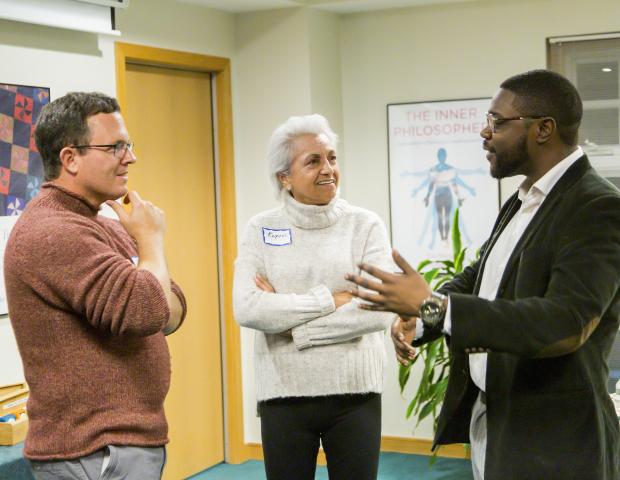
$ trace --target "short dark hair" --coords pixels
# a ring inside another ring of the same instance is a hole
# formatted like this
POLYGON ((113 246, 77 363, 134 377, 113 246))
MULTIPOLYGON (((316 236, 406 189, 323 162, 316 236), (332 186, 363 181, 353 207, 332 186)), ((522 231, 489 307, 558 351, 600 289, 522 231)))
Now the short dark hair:
POLYGON ((549 116, 555 119, 560 138, 567 145, 576 145, 578 141, 578 132, 582 117, 583 109, 582 101, 576 88, 570 81, 558 73, 542 69, 530 71, 510 77, 499 86, 517 95, 517 105, 522 116, 549 116))
POLYGON ((49 181, 59 177, 61 164, 59 154, 64 147, 71 145, 81 145, 88 144, 90 140, 90 132, 87 121, 89 117, 101 113, 110 113, 119 112, 120 108, 117 100, 102 93, 96 92, 70 92, 48 104, 44 107, 37 122, 35 132, 35 141, 43 162, 45 179, 49 181))

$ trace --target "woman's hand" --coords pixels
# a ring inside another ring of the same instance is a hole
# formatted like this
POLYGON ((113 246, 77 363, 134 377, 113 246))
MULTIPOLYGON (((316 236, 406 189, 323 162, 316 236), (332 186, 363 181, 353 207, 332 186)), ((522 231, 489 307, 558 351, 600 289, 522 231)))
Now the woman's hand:
MULTIPOLYGON (((263 291, 270 293, 276 293, 273 287, 267 280, 257 273, 255 276, 255 283, 258 288, 263 291)), ((276 334, 288 339, 292 339, 292 333, 291 329, 276 334)))
POLYGON ((271 284, 264 278, 259 274, 257 273, 255 276, 255 283, 256 285, 259 289, 269 293, 276 293, 275 290, 271 284))
POLYGON ((351 292, 344 290, 346 291, 337 292, 333 293, 334 302, 336 307, 337 308, 348 303, 352 300, 353 296, 351 292))

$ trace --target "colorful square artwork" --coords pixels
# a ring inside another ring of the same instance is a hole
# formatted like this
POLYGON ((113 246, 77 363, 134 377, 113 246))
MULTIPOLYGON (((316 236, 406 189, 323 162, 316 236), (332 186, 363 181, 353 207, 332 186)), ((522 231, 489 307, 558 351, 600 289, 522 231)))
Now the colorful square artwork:
POLYGON ((31 124, 30 133, 29 150, 34 152, 38 152, 38 148, 36 146, 35 135, 34 137, 35 130, 35 126, 31 124))
POLYGON ((26 123, 32 124, 33 109, 34 105, 33 98, 26 96, 22 94, 17 94, 14 113, 14 117, 26 123))
POLYGON ((26 201, 28 201, 35 197, 39 191, 41 186, 41 178, 36 176, 28 175, 27 179, 26 194, 26 201))
POLYGON ((12 143, 0 140, 0 167, 10 168, 12 153, 12 147, 13 147, 12 143))
POLYGON ((18 171, 22 173, 28 173, 29 152, 28 148, 21 147, 14 144, 12 148, 12 152, 10 168, 14 171, 18 171))
POLYGON ((11 172, 10 168, 0 167, 0 194, 6 197, 9 193, 10 183, 11 172))
POLYGON ((17 216, 22 212, 24 207, 26 203, 24 199, 10 195, 8 195, 6 202, 7 203, 6 208, 6 216, 17 216))
POLYGON ((35 125, 43 107, 50 101, 50 92, 48 88, 5 84, 0 84, 0 216, 19 215, 30 200, 36 196, 39 191, 43 177, 43 168, 42 161, 34 140, 35 125))
POLYGON ((15 119, 13 126, 13 139, 12 144, 18 145, 22 147, 29 148, 30 142, 31 128, 31 124, 17 119, 15 119))
POLYGON ((0 114, 0 140, 8 143, 12 143, 13 139, 14 118, 11 116, 0 114))

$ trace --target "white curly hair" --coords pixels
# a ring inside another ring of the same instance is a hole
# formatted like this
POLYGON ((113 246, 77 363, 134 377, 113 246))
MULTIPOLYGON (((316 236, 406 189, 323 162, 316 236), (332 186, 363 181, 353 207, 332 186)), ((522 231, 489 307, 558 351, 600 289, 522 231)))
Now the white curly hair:
POLYGON ((313 135, 325 134, 333 148, 336 149, 338 141, 338 137, 332 130, 327 120, 323 115, 315 114, 302 116, 293 116, 275 129, 270 139, 267 156, 269 167, 269 176, 275 190, 276 196, 279 196, 283 187, 278 178, 278 174, 289 174, 292 160, 293 150, 293 142, 297 137, 308 134, 315 134, 313 135))

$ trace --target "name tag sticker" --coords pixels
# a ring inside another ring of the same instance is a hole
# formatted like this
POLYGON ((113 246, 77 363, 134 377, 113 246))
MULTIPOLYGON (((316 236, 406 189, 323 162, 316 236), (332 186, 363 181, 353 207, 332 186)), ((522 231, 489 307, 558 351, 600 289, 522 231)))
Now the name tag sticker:
POLYGON ((276 246, 283 246, 288 245, 292 243, 292 235, 290 229, 271 229, 262 227, 263 239, 265 244, 276 246))

